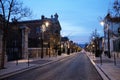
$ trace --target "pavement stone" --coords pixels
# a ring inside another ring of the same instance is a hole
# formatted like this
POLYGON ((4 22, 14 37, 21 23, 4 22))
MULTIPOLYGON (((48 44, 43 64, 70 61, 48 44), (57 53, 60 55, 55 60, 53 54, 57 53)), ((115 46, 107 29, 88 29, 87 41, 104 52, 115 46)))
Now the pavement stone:
POLYGON ((97 71, 102 74, 101 75, 104 74, 105 76, 104 77, 107 77, 107 79, 103 79, 103 80, 120 80, 120 59, 118 58, 116 59, 116 61, 117 62, 116 65, 114 64, 114 58, 112 57, 112 58, 107 58, 107 56, 102 55, 102 65, 100 61, 100 58, 97 58, 94 56, 94 54, 91 54, 91 53, 87 52, 88 57, 92 60, 94 65, 96 65, 99 70, 97 71), (102 72, 102 73, 101 72, 102 72))
MULTIPOLYGON (((47 64, 51 63, 50 62, 59 60, 65 57, 69 56, 70 55, 63 54, 63 55, 55 57, 50 57, 52 58, 46 57, 43 59, 39 58, 35 59, 30 59, 29 62, 30 60, 30 65, 28 66, 27 62, 29 61, 27 60, 20 60, 18 61, 18 65, 16 65, 16 61, 8 62, 5 66, 6 68, 5 69, 1 69, 0 72, 0 79, 6 77, 16 74, 17 74, 24 71, 37 67, 47 64)), ((114 61, 113 58, 110 59, 103 55, 102 58, 102 64, 101 66, 100 59, 101 58, 97 58, 92 54, 88 52, 86 53, 95 67, 103 78, 103 80, 120 80, 120 75, 119 77, 120 73, 120 59, 117 59, 117 63, 118 64, 114 65, 114 61)))
MULTIPOLYGON (((28 70, 42 66, 43 66, 50 63, 63 59, 68 56, 69 56, 71 55, 63 54, 61 56, 57 56, 47 57, 42 58, 44 59, 38 58, 30 59, 29 62, 29 66, 28 64, 28 60, 27 59, 21 60, 19 60, 17 66, 16 63, 18 61, 14 61, 8 62, 5 64, 5 69, 1 69, 0 72, 0 79, 4 79, 3 78, 11 76, 22 72, 28 70)), ((70 54, 73 55, 75 54, 70 54)))

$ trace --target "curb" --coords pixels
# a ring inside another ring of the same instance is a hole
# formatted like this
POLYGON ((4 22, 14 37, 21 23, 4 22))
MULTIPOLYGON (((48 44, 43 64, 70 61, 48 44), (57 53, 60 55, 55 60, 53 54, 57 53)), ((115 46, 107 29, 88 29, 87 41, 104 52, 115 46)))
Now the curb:
POLYGON ((26 71, 38 68, 38 67, 42 67, 49 64, 60 61, 70 56, 66 56, 57 60, 55 60, 45 63, 37 65, 38 64, 31 66, 29 66, 25 68, 15 71, 1 75, 0 76, 0 80, 14 75, 19 74, 26 71))
POLYGON ((30 68, 28 65, 28 67, 15 71, 11 72, 1 75, 0 74, 0 79, 3 79, 14 75, 17 74, 21 73, 28 70, 32 69, 34 66, 30 66, 30 68))
POLYGON ((97 64, 97 66, 104 74, 108 79, 109 80, 113 80, 110 78, 109 77, 97 64))
POLYGON ((88 55, 87 52, 86 54, 95 68, 100 75, 103 80, 112 80, 106 75, 108 74, 104 74, 106 73, 97 65, 95 63, 88 55))

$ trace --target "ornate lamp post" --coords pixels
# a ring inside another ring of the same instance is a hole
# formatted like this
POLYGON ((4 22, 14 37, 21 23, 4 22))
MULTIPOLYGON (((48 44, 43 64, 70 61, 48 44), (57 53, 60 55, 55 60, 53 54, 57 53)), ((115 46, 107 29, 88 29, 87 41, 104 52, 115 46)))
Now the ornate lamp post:
POLYGON ((111 58, 110 51, 110 34, 109 27, 109 23, 103 20, 103 21, 100 22, 101 25, 105 27, 106 27, 108 35, 107 37, 108 43, 107 42, 108 49, 108 53, 107 53, 109 58, 111 58))
POLYGON ((44 32, 45 32, 47 27, 49 26, 49 22, 44 22, 41 27, 42 27, 41 32, 42 30, 41 35, 41 49, 42 47, 41 54, 41 58, 45 57, 44 56, 43 49, 43 44, 44 36, 44 32))

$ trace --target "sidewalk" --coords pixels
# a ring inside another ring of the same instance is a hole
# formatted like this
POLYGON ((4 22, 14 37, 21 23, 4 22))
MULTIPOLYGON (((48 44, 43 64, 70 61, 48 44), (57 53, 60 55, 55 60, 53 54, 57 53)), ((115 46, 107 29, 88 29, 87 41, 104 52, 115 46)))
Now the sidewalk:
POLYGON ((87 54, 90 59, 97 69, 100 74, 103 78, 103 80, 120 80, 120 59, 117 58, 116 61, 116 66, 114 63, 114 58, 113 57, 109 58, 106 56, 105 57, 103 53, 102 58, 101 60, 100 57, 96 58, 92 53, 87 52, 87 54), (101 62, 102 60, 102 64, 101 62))
MULTIPOLYGON (((0 72, 0 79, 2 79, 6 77, 12 76, 12 75, 20 73, 25 71, 28 70, 39 67, 46 65, 51 63, 65 58, 66 57, 70 56, 71 55, 63 54, 60 56, 46 57, 42 58, 44 59, 39 58, 35 59, 29 59, 29 63, 28 65, 28 60, 23 59, 25 60, 19 60, 17 65, 17 61, 15 61, 7 62, 5 66, 5 69, 1 69, 0 72)), ((75 53, 71 54, 72 55, 75 53)))

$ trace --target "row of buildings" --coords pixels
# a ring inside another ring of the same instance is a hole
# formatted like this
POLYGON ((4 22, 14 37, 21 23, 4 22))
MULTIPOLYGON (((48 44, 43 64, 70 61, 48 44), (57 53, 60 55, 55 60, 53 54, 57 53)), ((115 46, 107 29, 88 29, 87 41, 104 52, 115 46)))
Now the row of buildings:
POLYGON ((93 51, 97 56, 99 56, 99 52, 96 50, 100 50, 104 51, 104 53, 108 55, 109 58, 115 54, 112 53, 115 53, 118 57, 120 54, 119 55, 120 49, 120 17, 114 17, 116 16, 113 17, 109 12, 104 18, 102 21, 104 21, 102 23, 103 27, 104 35, 105 36, 101 37, 98 36, 91 40, 89 47, 89 50, 93 51))
MULTIPOLYGON (((11 22, 10 22, 7 28, 6 38, 5 42, 7 43, 5 44, 3 44, 3 31, 4 30, 0 29, 0 68, 4 67, 3 66, 3 62, 5 63, 7 61, 22 59, 27 58, 35 58, 39 57, 43 58, 45 56, 52 56, 61 55, 62 52, 65 53, 69 52, 68 53, 76 51, 80 50, 79 49, 79 48, 73 41, 69 41, 68 37, 62 37, 60 33, 61 31, 61 26, 59 21, 58 18, 59 17, 57 13, 53 16, 52 14, 50 18, 46 18, 43 14, 41 17, 41 19, 37 20, 18 21, 15 18, 11 20, 13 21, 11 22), (2 45, 6 45, 5 48, 5 54, 2 53, 3 47, 2 45), (4 59, 3 57, 4 55, 4 59)), ((1 14, 1 16, 1 24, 3 19, 2 16, 1 14)), ((2 24, 1 25, 2 27, 2 24)))
POLYGON ((115 52, 118 56, 119 55, 120 49, 120 17, 116 16, 118 17, 114 16, 114 17, 108 13, 104 19, 105 22, 104 27, 104 51, 109 51, 110 52, 109 56, 110 58, 113 54, 111 53, 115 52))
MULTIPOLYGON (((119 55, 120 51, 120 2, 117 0, 115 0, 113 6, 111 13, 109 10, 108 14, 104 17, 105 18, 101 20, 101 22, 103 26, 104 35, 101 40, 101 38, 100 38, 96 41, 98 42, 97 44, 99 43, 98 47, 97 45, 98 48, 96 50, 98 49, 104 51, 104 53, 108 55, 109 59, 110 58, 114 55, 117 55, 119 58, 120 53, 119 55)), ((89 49, 94 50, 93 46, 94 47, 92 44, 94 43, 90 44, 92 46, 90 47, 89 48, 89 49)), ((98 54, 100 53, 95 53, 98 54)))
POLYGON ((103 22, 104 26, 103 24, 104 30, 104 43, 103 41, 104 45, 104 51, 107 52, 108 57, 110 58, 114 55, 117 55, 119 58, 120 46, 120 12, 119 14, 120 10, 120 4, 119 0, 115 0, 112 7, 111 11, 109 11, 107 15, 104 17, 103 22))

